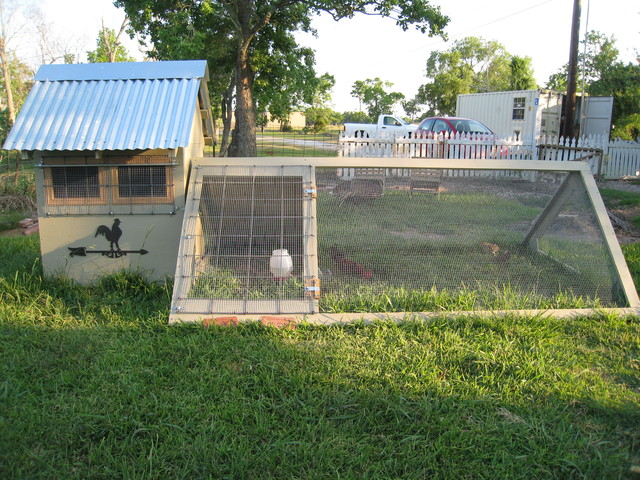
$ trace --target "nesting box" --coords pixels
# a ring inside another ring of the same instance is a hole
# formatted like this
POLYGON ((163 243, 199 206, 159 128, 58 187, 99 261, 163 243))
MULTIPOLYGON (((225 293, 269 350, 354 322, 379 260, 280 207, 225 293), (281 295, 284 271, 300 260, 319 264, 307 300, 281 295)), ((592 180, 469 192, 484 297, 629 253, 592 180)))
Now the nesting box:
POLYGON ((82 282, 91 281, 100 275, 125 269, 139 271, 152 280, 174 275, 190 163, 193 158, 203 156, 205 143, 212 138, 212 122, 207 89, 208 72, 206 61, 172 61, 162 62, 53 65, 44 65, 37 72, 32 89, 4 145, 5 149, 21 151, 34 159, 43 268, 46 274, 63 274, 82 282))

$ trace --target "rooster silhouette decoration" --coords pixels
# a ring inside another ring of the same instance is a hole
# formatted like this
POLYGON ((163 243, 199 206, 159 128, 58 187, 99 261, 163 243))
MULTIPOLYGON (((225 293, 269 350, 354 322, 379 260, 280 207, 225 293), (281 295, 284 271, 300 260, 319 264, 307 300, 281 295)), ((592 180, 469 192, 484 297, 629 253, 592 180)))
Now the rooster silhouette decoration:
POLYGON ((119 240, 122 235, 122 231, 120 227, 121 222, 117 217, 113 223, 112 227, 110 228, 105 225, 98 226, 95 236, 102 235, 110 242, 110 248, 113 252, 115 245, 118 252, 122 251, 119 245, 119 240))
POLYGON ((97 250, 92 248, 82 247, 68 247, 71 257, 80 256, 85 257, 89 254, 99 254, 111 258, 119 258, 128 254, 137 254, 144 255, 148 253, 148 251, 144 249, 134 250, 128 250, 124 251, 120 249, 119 241, 123 233, 120 227, 121 222, 117 217, 110 228, 105 225, 98 225, 94 238, 103 235, 110 244, 110 250, 97 250))

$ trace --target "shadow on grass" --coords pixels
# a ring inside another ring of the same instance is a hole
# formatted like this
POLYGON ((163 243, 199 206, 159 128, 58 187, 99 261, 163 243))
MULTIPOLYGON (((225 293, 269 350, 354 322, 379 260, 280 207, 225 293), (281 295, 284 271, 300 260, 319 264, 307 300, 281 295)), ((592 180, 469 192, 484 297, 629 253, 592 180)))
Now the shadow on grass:
MULTIPOLYGON (((2 365, 5 430, 3 450, 4 478, 114 478, 300 478, 598 478, 625 477, 640 439, 636 429, 640 416, 631 390, 604 378, 611 369, 598 354, 586 361, 578 351, 586 347, 581 343, 557 356, 550 350, 540 348, 540 335, 526 340, 524 325, 513 325, 509 334, 480 320, 471 324, 445 323, 301 328, 293 332, 272 330, 253 325, 224 330, 187 326, 143 331, 111 327, 67 328, 4 325, 4 349, 10 360, 2 365)), ((558 327, 546 340, 558 343, 558 338, 568 339, 558 327)))
POLYGON ((234 328, 203 328, 199 325, 167 326, 167 292, 125 274, 107 277, 95 287, 47 283, 31 272, 10 282, 3 276, 0 307, 1 395, 0 475, 4 478, 435 478, 628 478, 640 444, 637 376, 640 324, 637 318, 606 317, 565 320, 534 318, 485 318, 435 319, 425 322, 358 324, 278 330, 250 324, 234 328))

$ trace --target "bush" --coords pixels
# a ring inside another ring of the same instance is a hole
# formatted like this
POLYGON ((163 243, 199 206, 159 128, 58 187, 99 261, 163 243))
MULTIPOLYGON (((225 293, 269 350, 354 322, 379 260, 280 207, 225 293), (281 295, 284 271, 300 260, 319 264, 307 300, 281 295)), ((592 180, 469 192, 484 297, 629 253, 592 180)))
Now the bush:
POLYGON ((640 138, 640 114, 633 114, 620 118, 614 127, 611 134, 613 138, 619 138, 623 140, 636 141, 640 138))
POLYGON ((9 174, 4 174, 0 175, 0 212, 7 212, 11 211, 18 212, 32 212, 36 210, 36 195, 34 181, 32 173, 24 173, 19 175, 17 184, 13 173, 9 174))

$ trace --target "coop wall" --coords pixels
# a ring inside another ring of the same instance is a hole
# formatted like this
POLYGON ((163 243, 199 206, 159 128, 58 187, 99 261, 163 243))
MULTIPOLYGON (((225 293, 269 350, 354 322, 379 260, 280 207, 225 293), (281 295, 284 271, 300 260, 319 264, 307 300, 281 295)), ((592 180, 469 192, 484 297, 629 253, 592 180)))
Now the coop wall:
POLYGON ((111 227, 115 217, 108 215, 98 215, 87 217, 48 217, 40 218, 41 251, 43 268, 46 275, 65 275, 81 283, 89 283, 104 275, 124 270, 138 272, 151 280, 162 280, 174 273, 179 240, 178 236, 182 217, 166 215, 161 216, 143 215, 118 218, 122 221, 121 227, 124 233, 120 240, 119 245, 122 251, 132 251, 147 250, 148 254, 130 253, 119 258, 110 258, 99 253, 89 253, 85 256, 71 256, 70 247, 85 247, 91 250, 109 250, 109 241, 101 235, 96 236, 96 229, 101 225, 111 227))
MULTIPOLYGON (((152 167, 166 170, 166 186, 138 187, 131 185, 130 189, 140 188, 155 189, 166 196, 155 204, 145 203, 145 198, 136 198, 130 203, 117 201, 108 206, 105 199, 119 187, 103 183, 97 186, 97 193, 87 198, 56 198, 56 194, 62 197, 69 197, 73 195, 53 191, 51 168, 47 167, 36 168, 35 174, 36 178, 42 261, 45 274, 50 275, 63 274, 83 283, 90 282, 102 275, 123 270, 135 270, 152 279, 162 279, 173 274, 178 247, 182 208, 184 204, 186 178, 185 165, 188 161, 183 151, 179 151, 174 160, 175 165, 152 167), (117 247, 103 234, 97 234, 100 225, 111 229, 116 218, 122 223, 118 226, 122 232, 117 247), (106 254, 92 252, 107 252, 113 249, 129 252, 140 252, 144 250, 149 253, 130 253, 114 258, 106 254), (73 247, 86 249, 86 255, 71 255, 73 247)), ((47 152, 38 152, 36 159, 37 165, 45 155, 52 162, 66 165, 74 155, 51 155, 47 152)), ((112 182, 104 179, 104 171, 117 172, 117 168, 96 163, 90 167, 99 169, 99 182, 112 182)), ((152 153, 167 155, 167 151, 157 151, 152 153)), ((96 158, 92 151, 88 155, 96 158)), ((57 190, 63 187, 56 185, 57 190)))
POLYGON ((186 147, 173 150, 161 149, 142 151, 110 151, 104 152, 82 151, 34 151, 35 171, 43 269, 46 275, 63 274, 82 283, 88 283, 103 275, 124 270, 135 271, 152 280, 162 280, 174 274, 179 243, 179 236, 192 159, 202 157, 204 153, 203 120, 198 104, 193 111, 190 144, 186 147), (96 231, 102 226, 111 230, 117 218, 120 222, 121 234, 117 245, 113 245, 104 233, 100 234, 96 231), (69 184, 65 183, 68 175, 86 175, 86 183, 73 178, 69 184))

